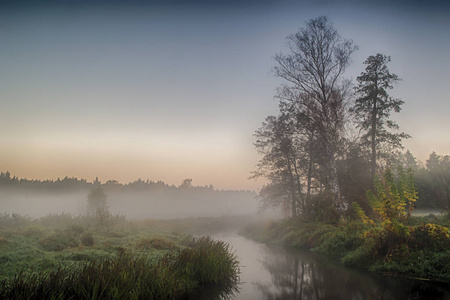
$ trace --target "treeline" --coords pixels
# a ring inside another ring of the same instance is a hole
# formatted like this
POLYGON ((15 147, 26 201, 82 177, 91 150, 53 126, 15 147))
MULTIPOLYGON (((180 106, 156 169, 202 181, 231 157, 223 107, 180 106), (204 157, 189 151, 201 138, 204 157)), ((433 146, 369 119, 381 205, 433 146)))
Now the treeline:
MULTIPOLYGON (((390 154, 385 166, 379 166, 380 170, 384 170, 390 168, 395 174, 399 168, 405 170, 412 169, 416 191, 418 198, 414 205, 417 209, 429 209, 450 210, 450 155, 440 155, 433 151, 424 162, 419 161, 408 149, 404 152, 398 151, 390 154)), ((367 168, 358 170, 358 164, 362 167, 369 164, 368 160, 361 159, 359 163, 346 160, 341 162, 340 175, 344 193, 348 198, 353 200, 364 206, 368 205, 366 194, 372 187, 372 181, 367 168), (359 177, 358 181, 360 185, 354 185, 355 177, 359 177)))
POLYGON ((390 168, 394 170, 400 166, 415 169, 419 196, 418 206, 429 207, 450 208, 449 190, 450 170, 447 156, 432 154, 424 167, 419 168, 416 160, 409 151, 403 152, 402 141, 411 136, 401 131, 390 115, 400 112, 404 101, 389 95, 390 91, 400 80, 399 76, 390 72, 388 65, 391 60, 389 56, 378 53, 369 56, 364 62, 365 67, 354 83, 343 75, 350 64, 352 54, 359 49, 351 40, 341 37, 326 16, 308 21, 298 32, 287 37, 288 52, 275 55, 274 74, 283 81, 274 98, 279 101, 279 114, 267 117, 255 134, 256 139, 255 146, 262 156, 253 174, 254 178, 263 177, 269 181, 260 191, 259 196, 265 206, 282 207, 286 213, 292 217, 304 215, 327 219, 351 213, 350 204, 356 201, 362 208, 371 209, 365 193, 372 188, 374 180, 390 168))
POLYGON ((90 191, 94 185, 100 185, 106 190, 115 192, 126 191, 135 191, 133 192, 146 191, 176 190, 180 189, 183 190, 190 189, 200 191, 202 190, 224 192, 251 192, 242 190, 238 191, 228 190, 217 190, 212 185, 198 186, 192 185, 192 179, 184 179, 180 185, 170 185, 162 181, 155 181, 138 179, 132 182, 123 184, 115 180, 109 180, 102 184, 97 178, 92 181, 88 181, 82 178, 72 177, 67 176, 62 179, 59 178, 55 180, 46 180, 19 178, 16 176, 12 176, 9 171, 0 172, 0 189, 6 190, 9 189, 19 189, 24 190, 57 192, 61 191, 65 192, 76 191, 90 191))
POLYGON ((436 208, 450 210, 450 155, 439 155, 432 151, 424 166, 419 166, 411 155, 410 159, 405 160, 404 163, 415 171, 415 181, 418 192, 417 208, 436 208))

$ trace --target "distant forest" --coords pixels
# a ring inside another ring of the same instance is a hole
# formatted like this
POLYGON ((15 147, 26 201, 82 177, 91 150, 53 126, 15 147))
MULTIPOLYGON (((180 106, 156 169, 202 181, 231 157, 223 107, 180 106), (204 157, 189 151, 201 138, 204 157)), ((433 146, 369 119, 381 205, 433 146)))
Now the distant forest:
POLYGON ((83 178, 71 177, 66 176, 62 179, 51 180, 49 179, 45 180, 33 179, 19 178, 16 176, 12 176, 10 172, 0 172, 0 188, 14 188, 40 190, 51 191, 70 191, 89 190, 96 184, 100 184, 105 190, 116 191, 137 191, 160 190, 173 190, 190 188, 198 191, 205 190, 223 192, 252 192, 248 190, 216 190, 212 185, 198 186, 192 185, 192 179, 184 179, 179 186, 170 185, 162 181, 143 180, 140 178, 132 182, 124 184, 120 183, 116 180, 109 180, 102 184, 97 178, 91 182, 83 178))

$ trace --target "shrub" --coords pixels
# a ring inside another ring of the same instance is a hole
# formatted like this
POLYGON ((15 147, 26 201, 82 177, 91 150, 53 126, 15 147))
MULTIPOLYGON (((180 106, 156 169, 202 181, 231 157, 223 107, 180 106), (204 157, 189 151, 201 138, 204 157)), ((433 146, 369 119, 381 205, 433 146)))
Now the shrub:
POLYGON ((427 249, 436 251, 440 251, 447 250, 450 246, 449 228, 436 224, 428 223, 426 224, 422 224, 418 226, 414 227, 411 238, 410 242, 410 246, 419 249, 427 249))
POLYGON ((364 244, 358 247, 352 251, 347 253, 341 258, 341 262, 345 265, 349 266, 368 267, 374 263, 378 256, 374 255, 376 246, 372 241, 365 241, 364 244))
POLYGON ((79 243, 78 239, 72 236, 68 235, 63 232, 56 232, 56 233, 46 236, 40 239, 38 242, 45 250, 50 251, 56 251, 58 252, 68 248, 76 247, 80 244, 79 243))
POLYGON ((43 231, 42 227, 37 225, 29 225, 22 231, 22 235, 27 236, 25 237, 37 236, 41 235, 43 231))
POLYGON ((84 231, 84 229, 83 227, 79 225, 74 224, 69 226, 65 230, 68 235, 76 237, 80 236, 84 231))
POLYGON ((94 239, 92 233, 88 232, 84 232, 80 237, 80 241, 83 246, 93 246, 94 244, 94 239))
POLYGON ((414 203, 417 199, 417 193, 414 184, 414 177, 411 168, 405 172, 400 166, 397 172, 398 174, 397 179, 391 170, 387 169, 381 178, 376 177, 374 181, 374 188, 375 192, 368 191, 367 196, 372 207, 379 219, 380 224, 370 220, 357 203, 351 204, 363 223, 372 226, 371 230, 366 231, 364 236, 366 240, 372 240, 369 242, 377 244, 376 254, 381 256, 385 255, 389 260, 393 257, 404 259, 409 254, 408 243, 411 239, 411 233, 415 229, 407 225, 414 207, 414 203))
POLYGON ((409 260, 405 261, 396 261, 380 260, 369 268, 369 270, 382 273, 393 274, 401 274, 415 277, 426 278, 430 278, 445 281, 450 281, 450 266, 447 261, 450 261, 450 251, 438 252, 420 251, 412 254, 413 257, 409 260))
POLYGON ((331 256, 338 257, 342 257, 349 252, 354 250, 362 243, 362 239, 359 232, 353 232, 340 229, 328 233, 323 236, 322 241, 318 247, 314 248, 314 251, 331 256))

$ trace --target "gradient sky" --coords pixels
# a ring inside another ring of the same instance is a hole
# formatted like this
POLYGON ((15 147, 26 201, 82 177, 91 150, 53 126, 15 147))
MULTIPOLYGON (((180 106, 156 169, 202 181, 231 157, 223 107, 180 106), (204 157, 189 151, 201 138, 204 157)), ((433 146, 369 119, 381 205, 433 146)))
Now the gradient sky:
POLYGON ((0 169, 20 177, 46 179, 71 176, 93 180, 97 175, 101 181, 113 179, 125 183, 141 178, 179 185, 184 178, 193 178, 193 185, 210 185, 226 189, 258 189, 263 181, 247 180, 259 157, 253 146, 253 134, 267 115, 277 114, 277 102, 272 98, 280 81, 271 71, 276 53, 286 50, 286 36, 294 33, 310 19, 326 14, 343 38, 352 39, 359 47, 345 76, 354 79, 364 70, 363 61, 370 55, 381 53, 391 56, 390 70, 403 79, 390 94, 405 100, 402 112, 393 116, 403 131, 413 136, 403 145, 423 162, 433 150, 440 154, 450 154, 450 97, 448 91, 450 74, 450 5, 442 1, 378 1, 374 2, 350 1, 236 1, 160 1, 164 3, 131 1, 126 4, 89 1, 56 1, 44 5, 0 4, 0 169))

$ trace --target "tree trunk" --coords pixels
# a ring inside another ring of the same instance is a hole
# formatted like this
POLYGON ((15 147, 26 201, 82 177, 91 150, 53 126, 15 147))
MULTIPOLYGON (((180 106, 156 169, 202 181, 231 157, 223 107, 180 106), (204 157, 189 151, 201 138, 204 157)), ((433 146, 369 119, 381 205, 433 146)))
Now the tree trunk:
POLYGON ((295 185, 294 177, 292 172, 292 168, 291 163, 289 158, 288 161, 288 170, 290 178, 291 199, 291 214, 293 218, 296 217, 297 213, 296 212, 297 209, 296 208, 295 185))
POLYGON ((330 170, 329 178, 330 190, 332 191, 333 195, 334 201, 333 201, 336 208, 341 211, 345 211, 345 207, 343 205, 341 197, 339 184, 338 180, 337 169, 334 157, 333 159, 330 160, 330 170))
POLYGON ((309 157, 308 165, 307 178, 307 198, 308 204, 310 203, 311 193, 312 175, 313 160, 312 156, 313 146, 312 148, 312 143, 313 135, 310 140, 309 151, 308 155, 309 157))
POLYGON ((330 150, 328 145, 327 144, 326 150, 328 161, 328 177, 330 189, 333 194, 333 204, 340 212, 344 212, 346 209, 345 205, 343 205, 341 197, 336 164, 335 158, 332 151, 330 150))
POLYGON ((301 181, 296 162, 294 160, 294 166, 295 176, 297 188, 298 195, 299 199, 299 204, 301 205, 301 209, 303 213, 305 210, 305 202, 303 197, 302 196, 302 186, 301 181))
POLYGON ((372 152, 371 167, 371 171, 372 183, 374 179, 376 171, 376 140, 377 110, 377 94, 375 94, 375 96, 373 100, 372 119, 371 138, 371 148, 372 152))

